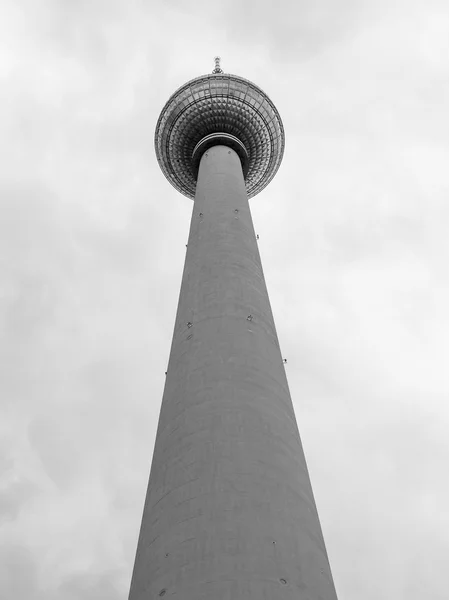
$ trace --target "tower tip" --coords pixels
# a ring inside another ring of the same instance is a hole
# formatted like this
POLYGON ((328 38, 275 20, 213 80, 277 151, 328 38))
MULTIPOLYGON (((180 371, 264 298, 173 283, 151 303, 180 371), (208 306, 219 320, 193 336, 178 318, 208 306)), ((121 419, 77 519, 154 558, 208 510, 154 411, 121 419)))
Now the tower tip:
POLYGON ((221 58, 218 56, 217 55, 214 59, 215 63, 215 67, 212 72, 214 74, 219 74, 223 73, 223 70, 221 68, 220 64, 221 58))

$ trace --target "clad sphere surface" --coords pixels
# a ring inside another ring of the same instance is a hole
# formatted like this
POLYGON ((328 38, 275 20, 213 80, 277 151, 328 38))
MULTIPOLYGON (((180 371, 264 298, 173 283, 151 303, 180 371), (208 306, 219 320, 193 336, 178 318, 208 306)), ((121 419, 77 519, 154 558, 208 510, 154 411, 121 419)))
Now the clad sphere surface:
POLYGON ((224 73, 201 76, 186 83, 173 94, 164 107, 158 120, 155 135, 155 148, 158 161, 165 176, 176 189, 189 198, 194 198, 196 186, 196 175, 192 160, 192 154, 195 147, 204 137, 213 133, 227 133, 236 137, 244 144, 249 156, 248 172, 245 178, 248 197, 253 197, 258 193, 271 181, 279 167, 283 156, 285 139, 283 125, 279 114, 273 103, 263 91, 251 82, 238 76, 224 73))

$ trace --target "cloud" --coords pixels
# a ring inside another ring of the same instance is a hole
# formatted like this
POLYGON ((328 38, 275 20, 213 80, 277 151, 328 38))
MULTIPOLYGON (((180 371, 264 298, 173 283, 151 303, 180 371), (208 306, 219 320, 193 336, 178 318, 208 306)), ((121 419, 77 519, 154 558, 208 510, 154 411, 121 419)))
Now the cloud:
POLYGON ((34 485, 28 481, 21 481, 11 484, 5 491, 0 491, 0 520, 6 519, 13 520, 17 518, 19 514, 21 506, 26 501, 32 496, 35 489, 34 485))
POLYGON ((327 50, 359 26, 361 17, 368 7, 367 3, 348 0, 337 5, 329 0, 320 0, 316 2, 308 0, 292 3, 287 2, 281 3, 270 0, 261 3, 252 0, 241 5, 236 2, 223 6, 222 16, 228 28, 228 34, 232 42, 237 43, 260 45, 262 52, 266 52, 270 59, 291 66, 299 60, 305 60, 327 50))
POLYGON ((58 587, 57 597, 66 600, 121 600, 122 596, 113 583, 117 575, 113 572, 107 572, 99 575, 96 573, 86 573, 78 574, 73 576, 58 587))
POLYGON ((0 587, 2 594, 5 598, 14 598, 17 600, 36 600, 37 575, 37 571, 35 562, 30 551, 18 545, 8 544, 0 545, 0 587))
POLYGON ((4 439, 0 439, 0 450, 1 454, 0 465, 0 523, 3 521, 13 521, 17 519, 23 506, 37 493, 37 487, 32 481, 22 474, 20 475, 16 472, 14 459, 8 451, 7 446, 4 439))

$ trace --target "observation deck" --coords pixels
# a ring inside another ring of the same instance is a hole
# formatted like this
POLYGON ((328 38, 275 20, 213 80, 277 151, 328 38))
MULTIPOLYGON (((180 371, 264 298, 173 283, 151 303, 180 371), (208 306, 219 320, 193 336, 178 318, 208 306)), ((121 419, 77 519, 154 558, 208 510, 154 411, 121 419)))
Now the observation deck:
POLYGON ((240 76, 223 73, 216 58, 216 66, 213 73, 195 78, 180 87, 169 99, 162 110, 156 126, 155 137, 155 149, 159 164, 166 178, 182 194, 193 199, 195 195, 197 174, 201 155, 211 146, 221 144, 231 146, 240 156, 248 197, 253 197, 266 187, 278 170, 283 157, 285 138, 283 125, 278 111, 267 95, 256 85, 240 76))

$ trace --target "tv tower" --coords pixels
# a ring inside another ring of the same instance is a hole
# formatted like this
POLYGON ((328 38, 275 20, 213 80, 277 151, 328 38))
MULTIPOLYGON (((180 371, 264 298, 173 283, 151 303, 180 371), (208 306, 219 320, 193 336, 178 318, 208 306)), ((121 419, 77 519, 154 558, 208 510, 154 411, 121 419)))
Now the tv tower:
POLYGON ((194 201, 186 257, 148 487, 128 600, 330 600, 337 598, 295 416, 264 277, 248 201, 268 184, 279 168, 284 153, 284 131, 280 115, 266 93, 244 78, 224 73, 217 57, 212 74, 195 78, 176 90, 162 110, 155 131, 156 155, 164 175, 177 190, 194 201))

